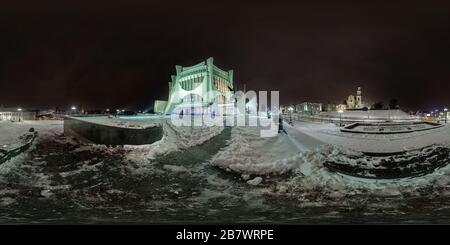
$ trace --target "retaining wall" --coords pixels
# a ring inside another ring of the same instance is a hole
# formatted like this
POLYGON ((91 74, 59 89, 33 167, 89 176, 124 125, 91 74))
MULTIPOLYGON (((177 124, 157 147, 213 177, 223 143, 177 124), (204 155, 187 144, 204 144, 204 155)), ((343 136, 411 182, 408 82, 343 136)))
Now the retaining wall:
POLYGON ((163 134, 163 130, 162 126, 158 126, 145 128, 129 128, 112 126, 94 123, 78 119, 75 117, 64 117, 64 134, 68 136, 73 136, 85 142, 98 144, 113 145, 139 145, 150 144, 162 139, 163 134))

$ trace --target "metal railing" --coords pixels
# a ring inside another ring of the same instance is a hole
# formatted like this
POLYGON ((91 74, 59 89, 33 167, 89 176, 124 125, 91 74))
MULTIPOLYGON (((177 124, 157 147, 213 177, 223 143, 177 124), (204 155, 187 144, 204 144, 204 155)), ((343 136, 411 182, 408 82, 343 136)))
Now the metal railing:
POLYGON ((34 132, 30 138, 30 139, 27 140, 27 142, 20 146, 10 150, 2 150, 0 158, 0 164, 2 164, 7 161, 25 151, 31 146, 33 142, 37 135, 37 132, 34 132))

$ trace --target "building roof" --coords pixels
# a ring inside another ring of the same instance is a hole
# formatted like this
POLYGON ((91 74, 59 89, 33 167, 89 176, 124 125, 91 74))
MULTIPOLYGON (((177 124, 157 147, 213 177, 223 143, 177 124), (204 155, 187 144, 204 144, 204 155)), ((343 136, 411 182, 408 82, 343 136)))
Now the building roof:
POLYGON ((18 108, 12 108, 0 107, 0 112, 18 112, 18 110, 17 110, 18 108))

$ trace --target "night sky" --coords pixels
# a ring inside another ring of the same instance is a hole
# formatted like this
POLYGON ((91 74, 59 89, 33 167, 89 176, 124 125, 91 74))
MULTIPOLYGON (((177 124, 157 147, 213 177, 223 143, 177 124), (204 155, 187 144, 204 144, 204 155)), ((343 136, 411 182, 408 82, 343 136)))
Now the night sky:
POLYGON ((298 2, 271 1, 152 1, 70 1, 19 1, 0 4, 0 105, 33 108, 79 105, 88 108, 123 108, 144 109, 152 106, 154 99, 167 99, 169 76, 175 72, 175 65, 191 66, 212 56, 218 66, 226 70, 233 69, 238 86, 256 90, 279 90, 281 103, 314 102, 341 102, 360 85, 363 90, 363 99, 373 102, 397 98, 403 109, 432 109, 437 106, 450 106, 450 5, 444 1, 412 1, 376 3, 339 3, 320 1, 298 2))

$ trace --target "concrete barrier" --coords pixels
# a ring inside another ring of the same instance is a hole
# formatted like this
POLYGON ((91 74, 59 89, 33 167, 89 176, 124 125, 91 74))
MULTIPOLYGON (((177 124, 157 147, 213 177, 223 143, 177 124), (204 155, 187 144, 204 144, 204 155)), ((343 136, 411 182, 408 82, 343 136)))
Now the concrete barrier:
POLYGON ((163 125, 145 128, 131 128, 119 127, 94 123, 78 119, 75 117, 64 117, 64 134, 67 136, 73 136, 85 142, 90 143, 110 145, 139 145, 150 144, 162 139, 163 133, 163 125))

